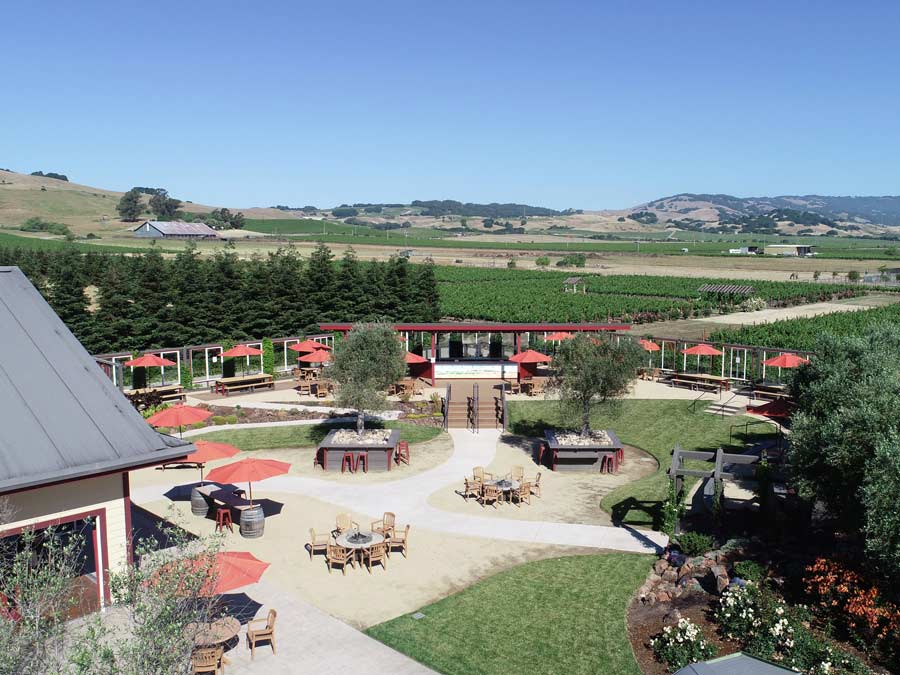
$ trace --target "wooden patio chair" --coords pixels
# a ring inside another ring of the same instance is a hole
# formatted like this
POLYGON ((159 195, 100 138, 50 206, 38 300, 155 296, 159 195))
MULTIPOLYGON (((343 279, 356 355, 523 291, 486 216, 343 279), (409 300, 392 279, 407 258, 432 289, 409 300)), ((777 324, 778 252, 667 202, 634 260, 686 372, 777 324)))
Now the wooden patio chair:
POLYGON ((386 540, 388 557, 390 557, 391 550, 399 547, 404 558, 407 557, 409 533, 411 525, 407 524, 400 534, 393 532, 390 538, 386 540))
POLYGON ((309 553, 311 561, 315 552, 327 552, 327 546, 332 542, 332 538, 330 534, 317 534, 313 527, 309 529, 310 534, 309 553))
POLYGON ((380 562, 384 570, 386 570, 387 554, 387 542, 380 542, 382 543, 374 544, 362 550, 363 559, 370 574, 371 574, 371 564, 380 562))
POLYGON ((482 492, 479 500, 483 508, 489 501, 495 509, 497 504, 502 498, 502 491, 496 485, 488 484, 484 484, 482 492))
POLYGON ((345 513, 339 513, 336 518, 336 524, 335 533, 340 534, 346 530, 359 529, 359 525, 353 520, 349 514, 345 513))
POLYGON ((529 395, 532 396, 542 395, 545 393, 544 386, 544 380, 535 378, 532 383, 531 390, 530 388, 529 395))
POLYGON ((541 496, 541 486, 540 482, 541 478, 541 472, 538 472, 534 481, 530 484, 532 493, 536 496, 540 498, 541 496))
POLYGON ((524 481, 524 466, 513 466, 509 474, 511 479, 520 482, 524 481))
POLYGON ((462 494, 466 502, 470 497, 474 497, 476 500, 480 498, 483 485, 483 483, 475 480, 471 480, 468 478, 464 478, 464 488, 462 494))
POLYGON ((254 619, 247 623, 247 637, 248 645, 251 651, 251 660, 255 655, 256 642, 268 642, 272 648, 273 654, 277 653, 274 633, 277 614, 276 610, 270 608, 266 619, 254 619), (254 627, 264 623, 264 627, 259 628, 254 627))
POLYGON ((485 480, 493 480, 493 474, 486 472, 482 466, 478 466, 473 468, 473 477, 475 482, 480 483, 484 483, 485 480))
POLYGON ((519 507, 523 501, 524 502, 531 506, 531 483, 524 481, 520 483, 519 488, 511 491, 510 497, 515 500, 517 507, 519 507))
POLYGON ((216 647, 199 648, 194 650, 191 656, 192 675, 199 675, 210 674, 217 675, 224 674, 225 670, 224 666, 230 662, 224 655, 224 646, 218 646, 216 647))
POLYGON ((340 565, 342 569, 342 574, 346 575, 346 568, 348 564, 355 569, 355 557, 354 550, 334 544, 328 544, 326 552, 326 563, 330 574, 334 565, 340 565))
POLYGON ((380 520, 371 522, 371 531, 380 534, 386 538, 386 539, 394 533, 395 523, 395 514, 391 512, 385 512, 380 520))

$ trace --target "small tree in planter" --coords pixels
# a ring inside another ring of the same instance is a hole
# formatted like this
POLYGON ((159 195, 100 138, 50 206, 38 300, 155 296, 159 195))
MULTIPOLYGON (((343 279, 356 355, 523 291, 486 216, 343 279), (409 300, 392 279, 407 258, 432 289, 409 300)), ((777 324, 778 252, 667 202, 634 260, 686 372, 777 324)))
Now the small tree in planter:
POLYGON ((565 418, 580 418, 582 437, 591 436, 590 420, 592 411, 596 406, 603 406, 622 397, 627 391, 639 367, 644 363, 644 352, 638 345, 630 340, 622 340, 617 344, 611 340, 591 338, 583 334, 578 335, 562 342, 553 360, 554 374, 549 387, 559 394, 561 410, 565 418))
POLYGON ((357 410, 357 432, 361 439, 364 431, 364 410, 383 409, 386 405, 386 390, 406 374, 407 368, 404 357, 404 350, 393 327, 385 323, 355 324, 344 340, 336 344, 334 352, 334 363, 331 369, 333 378, 340 386, 336 396, 337 404, 357 410))

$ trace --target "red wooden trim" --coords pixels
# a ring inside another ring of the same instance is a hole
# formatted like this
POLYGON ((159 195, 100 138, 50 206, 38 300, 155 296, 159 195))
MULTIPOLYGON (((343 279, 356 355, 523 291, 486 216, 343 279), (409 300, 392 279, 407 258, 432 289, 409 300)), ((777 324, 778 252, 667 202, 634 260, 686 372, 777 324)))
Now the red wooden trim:
MULTIPOLYGON (((498 332, 502 333, 511 332, 548 332, 559 331, 590 332, 631 330, 631 324, 558 323, 486 323, 482 324, 470 323, 421 324, 399 323, 394 325, 394 329, 398 331, 419 332, 498 332)), ((352 323, 319 323, 321 330, 330 331, 348 332, 352 327, 352 323)))
POLYGON ((126 541, 127 559, 129 564, 133 564, 133 539, 132 520, 130 492, 130 480, 128 472, 123 472, 122 476, 123 490, 124 513, 125 519, 126 541))
POLYGON ((37 530, 85 519, 89 517, 97 517, 97 523, 94 529, 93 541, 95 565, 98 569, 94 572, 102 570, 103 588, 98 588, 98 598, 108 603, 112 601, 109 586, 109 564, 106 509, 94 509, 87 511, 81 512, 58 518, 41 521, 17 527, 0 530, 0 538, 21 534, 26 529, 37 530), (100 533, 100 540, 103 550, 102 559, 98 555, 96 538, 98 529, 100 533))

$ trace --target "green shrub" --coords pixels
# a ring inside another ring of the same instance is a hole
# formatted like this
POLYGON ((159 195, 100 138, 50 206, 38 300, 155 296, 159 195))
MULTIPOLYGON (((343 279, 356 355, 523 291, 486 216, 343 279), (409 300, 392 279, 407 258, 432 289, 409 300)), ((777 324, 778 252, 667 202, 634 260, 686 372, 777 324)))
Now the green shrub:
POLYGON ((747 581, 760 583, 766 576, 766 570, 764 566, 752 560, 745 560, 734 563, 734 571, 736 576, 747 581))
POLYGON ((263 353, 262 357, 263 367, 263 372, 275 376, 275 366, 274 347, 271 338, 264 338, 262 342, 262 349, 263 353))
POLYGON ((683 553, 689 556, 696 556, 707 552, 715 548, 716 543, 713 537, 706 534, 694 532, 687 532, 677 536, 677 542, 683 553))
POLYGON ((681 494, 676 494, 674 481, 669 481, 668 496, 662 507, 662 520, 661 531, 670 537, 674 536, 675 531, 678 520, 683 514, 685 510, 683 490, 681 494))
POLYGON ((681 618, 675 626, 666 626, 661 634, 650 640, 650 644, 656 657, 661 661, 667 664, 670 672, 674 672, 692 663, 708 660, 714 656, 716 652, 715 648, 706 641, 700 628, 686 618, 681 618))
POLYGON ((229 415, 224 417, 224 420, 226 424, 237 424, 238 420, 238 419, 237 415, 229 415))
POLYGON ((211 424, 217 426, 226 424, 226 417, 219 415, 215 415, 210 418, 211 424))

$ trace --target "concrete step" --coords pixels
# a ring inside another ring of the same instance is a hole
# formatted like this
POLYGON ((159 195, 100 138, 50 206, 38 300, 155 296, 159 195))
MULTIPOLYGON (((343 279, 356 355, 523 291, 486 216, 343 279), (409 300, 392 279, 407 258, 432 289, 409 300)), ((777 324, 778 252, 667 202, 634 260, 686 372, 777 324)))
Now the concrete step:
POLYGON ((703 410, 706 412, 712 414, 728 416, 733 416, 746 414, 747 410, 746 406, 737 405, 731 404, 727 405, 718 403, 714 403, 703 410))

